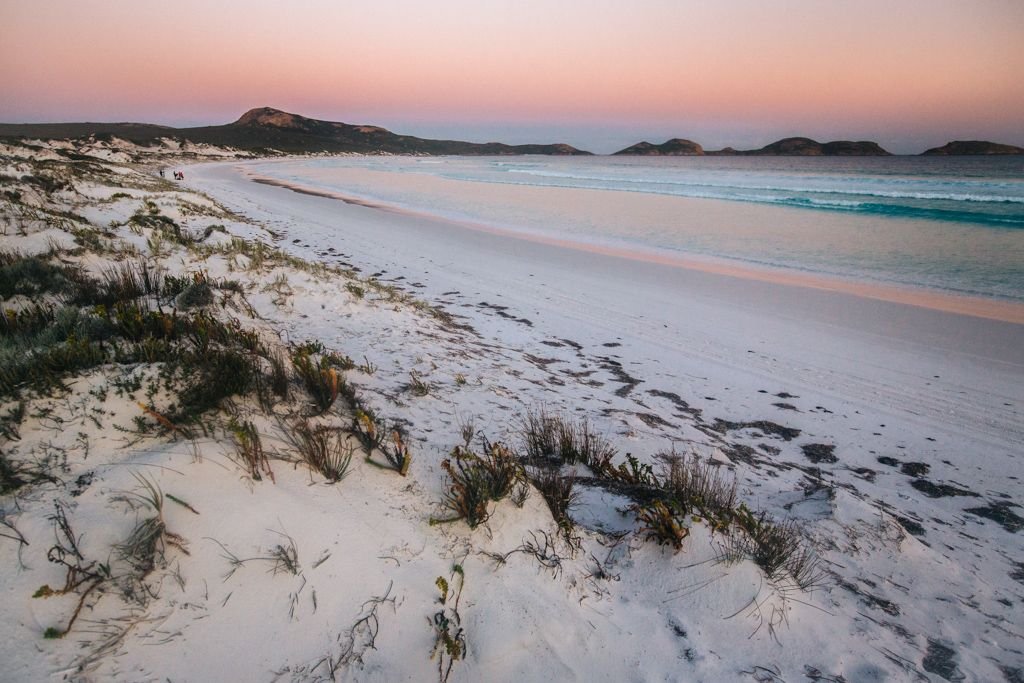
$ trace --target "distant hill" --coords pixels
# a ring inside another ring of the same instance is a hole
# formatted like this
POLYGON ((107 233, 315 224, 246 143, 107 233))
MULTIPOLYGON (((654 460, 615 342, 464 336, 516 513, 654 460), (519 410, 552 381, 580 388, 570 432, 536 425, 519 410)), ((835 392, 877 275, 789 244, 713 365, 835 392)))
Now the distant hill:
POLYGON ((84 122, 78 123, 0 124, 0 137, 28 137, 46 139, 70 139, 87 137, 91 135, 114 136, 135 141, 148 141, 163 137, 170 137, 177 134, 178 129, 153 124, 133 123, 111 123, 84 122))
MULTIPOLYGON (((109 123, 95 122, 18 124, 0 123, 0 137, 19 137, 53 139, 71 139, 95 136, 102 139, 114 136, 142 145, 151 145, 164 138, 229 147, 256 153, 275 151, 287 153, 363 153, 453 155, 588 155, 592 153, 564 144, 534 144, 510 145, 496 142, 476 143, 453 140, 438 140, 398 134, 374 125, 358 125, 314 119, 268 107, 251 109, 235 121, 224 125, 183 128, 131 122, 109 123)), ((688 139, 674 138, 660 144, 643 141, 614 153, 614 155, 663 156, 886 156, 891 154, 873 141, 833 141, 822 143, 806 137, 789 137, 753 150, 739 150, 729 147, 718 150, 706 150, 699 144, 688 139)), ((986 141, 952 141, 945 145, 927 150, 921 155, 999 155, 1024 154, 1024 148, 986 141)))
POLYGON ((921 154, 929 156, 958 155, 1001 155, 1024 154, 1024 148, 985 141, 952 141, 942 146, 929 149, 921 154))
POLYGON ((709 151, 705 154, 724 156, 731 155, 754 156, 764 155, 785 156, 887 156, 891 154, 873 141, 834 141, 821 143, 809 138, 801 137, 783 138, 757 150, 737 150, 730 148, 714 151, 709 151))
POLYGON ((148 144, 167 137, 252 151, 276 150, 289 153, 334 152, 452 155, 511 155, 532 154, 555 155, 590 155, 566 144, 543 144, 509 145, 498 143, 476 143, 448 140, 437 140, 400 135, 379 127, 370 125, 357 125, 313 119, 267 107, 249 110, 235 122, 217 126, 178 128, 132 123, 0 124, 0 136, 52 138, 77 138, 92 135, 113 135, 140 144, 148 144))
POLYGON ((614 155, 659 156, 697 156, 704 155, 704 150, 700 145, 690 140, 674 138, 658 145, 643 141, 614 153, 614 155))

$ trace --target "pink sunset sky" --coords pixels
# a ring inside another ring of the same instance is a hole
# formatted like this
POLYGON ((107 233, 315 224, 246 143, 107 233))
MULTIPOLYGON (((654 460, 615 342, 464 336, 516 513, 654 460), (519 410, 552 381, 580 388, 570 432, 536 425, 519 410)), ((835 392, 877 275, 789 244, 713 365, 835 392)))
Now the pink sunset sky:
POLYGON ((728 1, 642 0, 608 2, 604 0, 382 0, 356 3, 343 0, 212 2, 205 0, 0 0, 0 122, 141 121, 180 126, 227 123, 251 107, 270 106, 317 118, 382 125, 405 134, 515 143, 562 141, 603 153, 643 139, 691 138, 708 147, 758 145, 799 133, 820 139, 874 139, 895 152, 913 152, 954 139, 987 139, 1024 146, 1024 3, 1019 0, 739 0, 728 1))

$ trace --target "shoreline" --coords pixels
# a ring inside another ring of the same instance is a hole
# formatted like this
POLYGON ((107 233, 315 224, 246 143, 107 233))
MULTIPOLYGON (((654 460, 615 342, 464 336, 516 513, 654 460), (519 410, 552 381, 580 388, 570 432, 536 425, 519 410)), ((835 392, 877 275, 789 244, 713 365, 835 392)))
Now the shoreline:
MULTIPOLYGON (((507 229, 476 222, 443 217, 350 196, 342 193, 311 187, 300 183, 262 176, 246 170, 245 176, 255 183, 278 187, 302 194, 340 201, 352 205, 389 212, 415 219, 445 220, 467 228, 547 245, 580 250, 605 255, 755 281, 815 289, 968 316, 1024 325, 1024 304, 992 298, 956 294, 907 286, 885 285, 764 266, 757 266, 711 257, 699 257, 691 254, 671 255, 662 251, 619 248, 507 229)), ((685 198, 695 202, 717 202, 726 201, 699 198, 685 198)))

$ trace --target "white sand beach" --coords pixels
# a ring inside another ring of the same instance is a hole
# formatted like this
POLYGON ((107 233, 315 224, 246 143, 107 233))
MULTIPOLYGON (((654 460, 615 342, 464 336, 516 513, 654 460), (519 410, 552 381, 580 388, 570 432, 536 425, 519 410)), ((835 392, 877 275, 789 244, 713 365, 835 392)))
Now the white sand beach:
MULTIPOLYGON (((282 426, 304 408, 298 395, 267 411, 253 396, 231 399, 224 411, 260 431, 274 476, 258 479, 239 467, 232 433, 213 418, 188 438, 159 420, 174 399, 169 390, 122 389, 125 373, 156 373, 145 365, 103 365, 68 381, 64 393, 23 396, 25 417, 0 447, 18 468, 57 458, 54 477, 3 494, 0 546, 1 680, 434 680, 727 681, 1020 680, 1024 669, 1024 563, 1020 510, 1024 455, 1024 318, 1020 306, 877 288, 742 268, 706 260, 667 260, 568 243, 255 182, 262 162, 226 161, 187 166, 184 183, 162 182, 126 143, 126 157, 95 162, 108 170, 69 178, 68 187, 37 199, 78 218, 31 223, 11 199, 2 249, 34 254, 61 245, 60 259, 98 273, 115 263, 142 259, 168 275, 233 280, 211 315, 238 320, 283 349, 312 340, 355 361, 344 377, 375 413, 403 426, 413 460, 406 475, 372 466, 357 451, 347 477, 332 484, 295 461, 282 426), (798 525, 820 562, 821 578, 806 591, 744 557, 729 557, 727 534, 693 514, 680 550, 650 540, 630 497, 578 464, 573 518, 578 546, 567 545, 537 489, 518 507, 507 499, 490 504, 491 519, 472 530, 463 522, 437 524, 449 479, 443 466, 467 424, 490 440, 518 448, 524 415, 541 410, 590 423, 625 464, 627 453, 660 472, 659 453, 693 453, 738 482, 737 495, 749 508, 798 525), (82 555, 118 571, 117 545, 145 512, 124 504, 125 492, 139 491, 139 475, 189 504, 165 504, 166 528, 186 541, 163 547, 138 596, 105 578, 88 597, 74 590, 33 598, 40 586, 65 586, 65 567, 48 560, 57 503, 81 538, 82 555), (216 224, 207 246, 161 243, 156 226, 131 218, 149 211, 196 235, 216 224), (320 268, 228 248, 234 239, 264 243, 320 268), (84 230, 100 234, 106 250, 71 252, 84 230), (83 614, 62 638, 43 638, 47 628, 64 626, 78 604, 83 614), (441 623, 462 629, 446 660, 441 623)), ((5 177, 43 173, 18 148, 2 149, 5 177)), ((346 426, 352 417, 340 403, 315 420, 346 426)), ((689 211, 720 211, 715 200, 678 200, 689 211)), ((772 208, 773 220, 805 220, 797 209, 772 208)), ((18 181, 19 207, 34 202, 30 183, 18 181)))

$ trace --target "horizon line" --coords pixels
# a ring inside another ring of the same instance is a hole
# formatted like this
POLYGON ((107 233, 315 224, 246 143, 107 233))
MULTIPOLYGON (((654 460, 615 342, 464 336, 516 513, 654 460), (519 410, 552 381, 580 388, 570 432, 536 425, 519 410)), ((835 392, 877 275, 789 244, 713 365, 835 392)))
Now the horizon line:
MULTIPOLYGON (((636 145, 645 143, 657 146, 676 140, 683 140, 699 145, 703 151, 712 153, 733 150, 737 152, 755 152, 780 141, 796 139, 806 139, 821 145, 838 142, 869 143, 878 145, 889 156, 919 156, 927 151, 958 142, 980 142, 1024 148, 1024 145, 968 136, 946 136, 946 143, 927 146, 922 152, 892 152, 882 147, 877 140, 848 137, 838 137, 830 139, 821 139, 807 135, 786 135, 772 139, 758 147, 748 147, 739 143, 731 143, 715 148, 704 148, 703 144, 692 138, 672 135, 659 144, 647 138, 658 139, 654 136, 643 137, 639 139, 614 152, 593 152, 571 145, 574 149, 598 156, 613 156, 618 152, 636 145)), ((463 142, 478 142, 461 138, 446 138, 414 133, 401 133, 394 129, 402 126, 387 127, 372 123, 349 123, 345 121, 317 118, 268 106, 251 107, 234 119, 220 123, 205 123, 197 125, 176 125, 139 120, 90 120, 0 121, 0 125, 7 126, 114 125, 133 125, 166 128, 172 131, 186 131, 191 129, 229 126, 236 123, 248 113, 260 110, 271 110, 311 120, 355 126, 375 126, 396 134, 428 140, 441 140, 463 142)), ((517 123, 477 121, 466 125, 497 125, 517 127, 523 130, 540 127, 576 128, 582 132, 588 126, 582 122, 567 125, 563 122, 556 123, 524 122, 517 123)), ((523 144, 568 144, 561 141, 537 143, 506 143, 497 139, 487 140, 481 144, 505 144, 511 146, 519 146, 523 144)), ((425 125, 456 125, 462 122, 454 117, 448 121, 421 122, 425 125)), ((813 155, 781 155, 786 156, 817 156, 813 155)), ((699 154, 673 156, 702 156, 699 154)), ((609 122, 608 127, 615 125, 609 122)))

